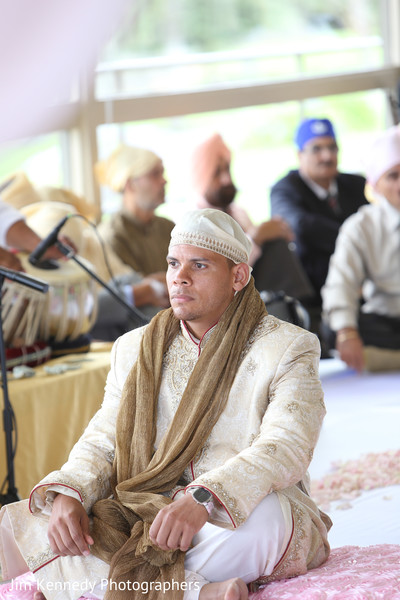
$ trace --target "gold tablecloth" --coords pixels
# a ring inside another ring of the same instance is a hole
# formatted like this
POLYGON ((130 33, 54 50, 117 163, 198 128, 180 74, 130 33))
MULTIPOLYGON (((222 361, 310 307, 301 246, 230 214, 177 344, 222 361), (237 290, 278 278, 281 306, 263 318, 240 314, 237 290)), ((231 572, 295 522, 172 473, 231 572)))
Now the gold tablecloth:
MULTIPOLYGON (((103 398, 105 383, 110 363, 110 350, 106 350, 65 356, 46 362, 47 366, 61 363, 74 364, 77 360, 81 364, 81 368, 56 375, 48 375, 44 370, 44 365, 36 368, 36 376, 29 378, 8 381, 9 399, 14 411, 17 425, 18 439, 16 454, 14 460, 15 484, 21 499, 28 497, 32 487, 51 471, 60 468, 66 460, 73 445, 81 435, 90 419, 100 406, 103 398)), ((6 452, 5 439, 1 417, 0 442, 0 486, 6 475, 6 452)), ((2 391, 0 388, 1 414, 3 409, 2 391)))

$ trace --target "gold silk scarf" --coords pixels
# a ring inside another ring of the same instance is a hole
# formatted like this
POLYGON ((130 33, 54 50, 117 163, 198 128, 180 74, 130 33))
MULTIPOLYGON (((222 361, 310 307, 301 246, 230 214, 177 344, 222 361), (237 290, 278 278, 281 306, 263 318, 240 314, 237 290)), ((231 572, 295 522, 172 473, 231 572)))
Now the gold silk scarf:
POLYGON ((109 585, 105 596, 106 600, 136 599, 146 597, 151 600, 162 597, 168 600, 178 600, 183 597, 184 565, 184 551, 164 551, 153 545, 149 537, 149 529, 158 511, 172 500, 163 494, 174 487, 186 468, 203 447, 227 402, 229 393, 251 333, 267 312, 251 278, 250 283, 236 295, 220 319, 195 365, 174 417, 158 448, 154 450, 156 436, 157 404, 162 374, 163 357, 179 331, 179 321, 174 317, 172 309, 165 310, 155 316, 144 331, 138 357, 125 382, 116 427, 116 451, 112 479, 114 499, 99 500, 93 507, 94 520, 92 534, 95 542, 92 553, 110 564, 109 585))

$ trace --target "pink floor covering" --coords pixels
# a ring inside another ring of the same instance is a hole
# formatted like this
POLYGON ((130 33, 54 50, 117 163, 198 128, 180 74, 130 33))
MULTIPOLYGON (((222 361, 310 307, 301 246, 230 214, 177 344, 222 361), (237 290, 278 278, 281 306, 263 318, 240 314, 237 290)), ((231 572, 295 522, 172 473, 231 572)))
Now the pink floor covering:
POLYGON ((250 600, 400 600, 400 545, 381 544, 367 547, 347 546, 333 549, 327 562, 319 568, 310 571, 303 576, 271 583, 250 595, 250 600))

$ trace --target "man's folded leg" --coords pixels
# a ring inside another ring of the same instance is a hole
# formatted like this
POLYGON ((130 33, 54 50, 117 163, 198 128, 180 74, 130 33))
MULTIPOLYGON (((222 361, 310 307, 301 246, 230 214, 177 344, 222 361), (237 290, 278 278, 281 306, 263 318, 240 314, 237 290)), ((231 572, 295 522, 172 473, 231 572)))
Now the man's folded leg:
POLYGON ((193 539, 193 546, 186 554, 185 562, 186 576, 186 581, 198 582, 185 592, 184 600, 198 600, 200 590, 207 582, 219 582, 238 577, 247 583, 257 580, 261 575, 270 575, 284 553, 291 535, 291 519, 285 518, 277 494, 273 492, 261 501, 251 514, 245 523, 235 530, 230 530, 207 523, 203 527, 193 539))

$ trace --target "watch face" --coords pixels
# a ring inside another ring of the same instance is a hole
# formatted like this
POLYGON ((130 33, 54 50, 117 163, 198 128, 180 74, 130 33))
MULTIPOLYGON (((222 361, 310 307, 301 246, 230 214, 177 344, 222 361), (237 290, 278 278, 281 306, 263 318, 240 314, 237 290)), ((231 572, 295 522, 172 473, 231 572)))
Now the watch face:
POLYGON ((212 493, 207 490, 203 488, 200 487, 193 492, 193 497, 200 503, 205 503, 209 502, 212 498, 212 493))

